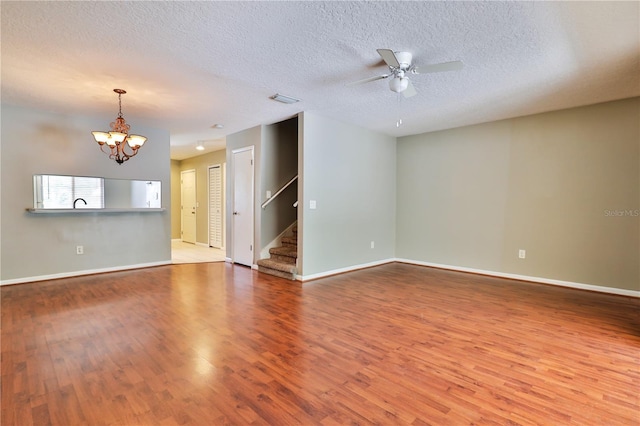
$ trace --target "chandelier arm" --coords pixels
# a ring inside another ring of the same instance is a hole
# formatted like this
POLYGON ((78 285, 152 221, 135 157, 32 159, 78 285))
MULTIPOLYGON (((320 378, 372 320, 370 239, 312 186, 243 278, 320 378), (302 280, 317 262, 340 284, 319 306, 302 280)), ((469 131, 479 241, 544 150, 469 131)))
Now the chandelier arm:
POLYGON ((110 152, 105 151, 104 148, 104 147, 108 145, 105 143, 100 143, 99 145, 102 152, 106 154, 110 155, 110 152))
POLYGON ((123 155, 127 157, 127 159, 136 155, 138 151, 138 149, 135 149, 131 147, 124 140, 122 144, 123 146, 121 151, 123 155), (125 147, 126 149, 127 147, 131 149, 132 153, 130 154, 125 151, 125 147))

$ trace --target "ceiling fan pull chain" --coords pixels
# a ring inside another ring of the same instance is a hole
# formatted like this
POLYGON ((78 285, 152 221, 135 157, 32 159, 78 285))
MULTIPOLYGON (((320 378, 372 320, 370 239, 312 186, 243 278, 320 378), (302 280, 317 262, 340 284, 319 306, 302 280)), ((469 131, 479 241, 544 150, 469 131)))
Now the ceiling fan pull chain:
POLYGON ((399 128, 402 124, 401 113, 402 97, 400 93, 398 93, 397 96, 397 104, 398 102, 397 111, 397 118, 396 127, 399 128))

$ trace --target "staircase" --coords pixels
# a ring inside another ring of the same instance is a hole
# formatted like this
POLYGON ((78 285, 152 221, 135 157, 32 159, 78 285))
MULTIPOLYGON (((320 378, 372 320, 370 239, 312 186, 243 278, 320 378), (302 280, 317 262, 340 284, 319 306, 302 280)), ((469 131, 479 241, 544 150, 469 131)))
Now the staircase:
POLYGON ((296 267, 297 255, 297 224, 292 227, 293 236, 283 237, 281 242, 282 246, 269 249, 270 258, 266 259, 261 259, 257 262, 259 272, 263 272, 272 275, 293 280, 295 280, 297 271, 296 267))

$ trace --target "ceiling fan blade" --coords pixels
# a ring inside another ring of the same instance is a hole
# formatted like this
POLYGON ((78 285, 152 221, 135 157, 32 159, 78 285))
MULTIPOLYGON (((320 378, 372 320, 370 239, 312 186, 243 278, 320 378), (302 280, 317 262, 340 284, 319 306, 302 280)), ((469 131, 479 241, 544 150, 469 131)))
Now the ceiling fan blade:
POLYGON ((433 73, 451 71, 459 70, 464 67, 464 63, 460 61, 452 61, 443 63, 420 66, 413 67, 411 72, 415 74, 428 73, 433 73))
POLYGON ((411 81, 407 79, 408 81, 408 85, 406 89, 402 92, 401 92, 405 98, 408 98, 416 95, 418 93, 417 92, 411 81))
POLYGON ((400 68, 400 64, 395 54, 392 50, 388 49, 377 49, 377 51, 382 58, 388 66, 396 68, 400 68))
POLYGON ((347 86, 352 86, 366 83, 382 79, 388 78, 390 74, 383 74, 385 75, 381 75, 364 79, 353 82, 347 84, 347 86))

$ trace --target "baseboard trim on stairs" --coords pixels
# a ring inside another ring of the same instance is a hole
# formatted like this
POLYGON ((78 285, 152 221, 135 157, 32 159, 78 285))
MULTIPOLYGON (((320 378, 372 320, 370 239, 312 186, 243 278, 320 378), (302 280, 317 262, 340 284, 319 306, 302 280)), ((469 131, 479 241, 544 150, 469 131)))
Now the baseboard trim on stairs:
POLYGON ((284 237, 292 233, 292 229, 297 225, 297 221, 295 221, 284 230, 275 238, 260 251, 260 259, 267 258, 269 257, 269 249, 281 246, 281 242, 284 237))

